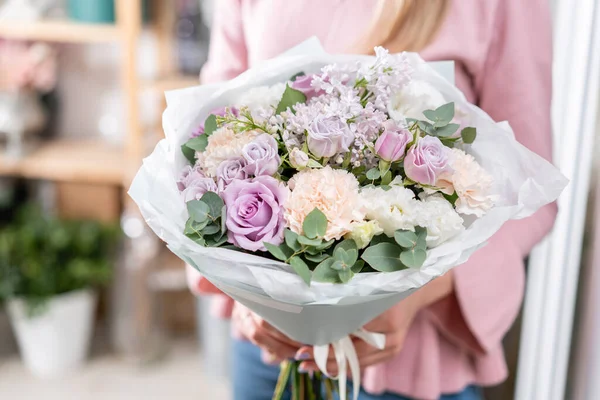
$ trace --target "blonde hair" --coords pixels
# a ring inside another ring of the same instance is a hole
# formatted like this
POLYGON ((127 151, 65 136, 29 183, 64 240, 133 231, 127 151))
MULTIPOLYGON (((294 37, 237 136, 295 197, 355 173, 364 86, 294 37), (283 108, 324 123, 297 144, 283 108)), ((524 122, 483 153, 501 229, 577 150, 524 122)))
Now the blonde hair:
POLYGON ((366 36, 361 39, 355 46, 355 52, 372 54, 375 46, 384 46, 393 53, 404 51, 418 52, 427 46, 434 38, 443 23, 449 7, 450 0, 379 0, 377 4, 374 18, 366 36))

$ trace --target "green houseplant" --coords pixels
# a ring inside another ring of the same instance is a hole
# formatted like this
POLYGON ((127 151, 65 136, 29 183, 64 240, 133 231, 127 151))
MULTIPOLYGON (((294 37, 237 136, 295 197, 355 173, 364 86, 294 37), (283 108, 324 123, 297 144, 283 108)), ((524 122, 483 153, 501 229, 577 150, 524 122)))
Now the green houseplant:
POLYGON ((44 216, 37 208, 29 206, 24 208, 13 222, 0 230, 0 302, 6 303, 21 352, 26 364, 34 374, 42 377, 57 375, 80 366, 85 358, 92 331, 93 317, 96 301, 95 288, 107 284, 111 275, 111 263, 119 234, 118 228, 91 221, 67 221, 44 216))

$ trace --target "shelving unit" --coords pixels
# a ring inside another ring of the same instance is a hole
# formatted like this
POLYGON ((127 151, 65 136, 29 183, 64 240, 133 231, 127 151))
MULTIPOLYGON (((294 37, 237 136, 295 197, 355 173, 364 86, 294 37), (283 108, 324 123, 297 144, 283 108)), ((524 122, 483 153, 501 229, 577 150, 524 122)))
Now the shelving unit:
POLYGON ((28 22, 9 22, 3 21, 0 25, 0 37, 8 39, 73 43, 84 43, 113 42, 119 40, 121 32, 118 25, 110 24, 85 24, 59 20, 55 21, 28 22))

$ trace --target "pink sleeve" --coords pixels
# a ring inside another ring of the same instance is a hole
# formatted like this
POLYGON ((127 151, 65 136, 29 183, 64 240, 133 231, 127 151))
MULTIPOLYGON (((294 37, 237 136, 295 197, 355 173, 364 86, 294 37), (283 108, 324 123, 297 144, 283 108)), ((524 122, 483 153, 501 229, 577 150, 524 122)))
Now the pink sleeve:
MULTIPOLYGON (((483 69, 474 79, 481 108, 497 121, 507 120, 511 125, 518 140, 527 147, 547 159, 551 158, 551 133, 550 112, 551 90, 551 28, 549 8, 546 0, 499 0, 495 16, 496 22, 483 69)), ((454 295, 440 301, 429 307, 428 311, 442 332, 457 344, 473 351, 488 351, 500 345, 503 337, 514 321, 520 308, 524 292, 525 280, 523 261, 534 246, 551 230, 557 210, 555 203, 544 207, 531 217, 507 223, 490 241, 488 245, 473 255, 468 262, 454 269, 454 295)))
MULTIPOLYGON (((247 52, 243 29, 240 0, 219 0, 215 5, 210 47, 208 60, 201 72, 201 82, 205 83, 222 81, 231 79, 243 72, 247 69, 247 52)), ((196 295, 214 295, 212 307, 212 312, 215 316, 225 318, 230 317, 234 301, 222 293, 191 266, 187 266, 187 279, 190 290, 196 295)))
POLYGON ((213 24, 211 32, 210 47, 208 60, 203 69, 201 75, 201 79, 202 83, 223 81, 231 79, 243 72, 248 68, 246 43, 244 35, 242 12, 242 7, 239 0, 219 0, 215 5, 213 24))

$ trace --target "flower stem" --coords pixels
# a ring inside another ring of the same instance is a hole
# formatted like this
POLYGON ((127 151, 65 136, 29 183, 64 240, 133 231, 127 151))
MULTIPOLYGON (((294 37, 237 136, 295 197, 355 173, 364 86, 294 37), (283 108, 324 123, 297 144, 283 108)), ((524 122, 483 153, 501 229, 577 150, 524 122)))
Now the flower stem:
POLYGON ((289 361, 285 361, 281 363, 280 369, 281 368, 279 376, 277 382, 274 394, 273 395, 272 400, 281 400, 285 391, 291 372, 294 367, 294 363, 289 361))

